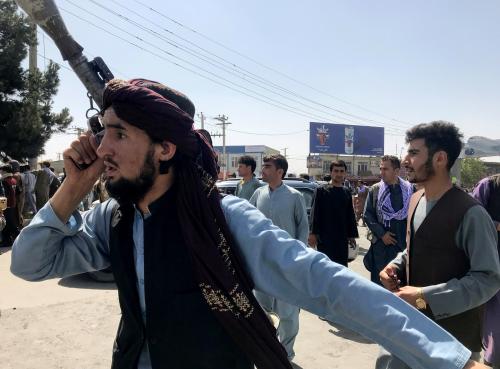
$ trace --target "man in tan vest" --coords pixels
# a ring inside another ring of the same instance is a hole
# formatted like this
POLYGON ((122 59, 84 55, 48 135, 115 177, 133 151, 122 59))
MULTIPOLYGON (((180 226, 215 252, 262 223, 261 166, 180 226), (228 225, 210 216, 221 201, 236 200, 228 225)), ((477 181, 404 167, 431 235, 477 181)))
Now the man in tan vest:
MULTIPOLYGON (((403 162, 410 182, 420 184, 423 188, 413 195, 409 206, 407 228, 407 248, 382 270, 379 277, 385 287, 435 321, 471 350, 473 359, 478 359, 481 349, 481 333, 482 305, 500 289, 500 264, 497 251, 497 233, 491 218, 479 203, 460 189, 452 185, 450 171, 462 148, 462 135, 454 124, 440 121, 415 126, 406 133, 406 140, 409 145, 408 152, 403 162)), ((409 368, 397 358, 383 350, 377 361, 377 368, 409 368)))

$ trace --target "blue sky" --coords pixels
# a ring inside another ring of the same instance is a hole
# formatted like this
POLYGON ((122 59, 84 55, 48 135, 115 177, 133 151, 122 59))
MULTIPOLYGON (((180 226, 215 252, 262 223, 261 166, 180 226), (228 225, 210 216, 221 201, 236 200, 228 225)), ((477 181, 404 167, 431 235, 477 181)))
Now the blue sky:
MULTIPOLYGON (((86 56, 102 56, 117 77, 126 78, 144 77, 162 82, 186 93, 208 118, 207 123, 216 124, 211 118, 224 113, 231 121, 226 143, 230 145, 263 144, 278 149, 287 148, 292 172, 304 172, 308 150, 308 125, 320 116, 325 122, 385 126, 387 131, 385 151, 392 155, 403 146, 405 129, 414 124, 440 119, 456 122, 467 138, 475 134, 500 139, 500 52, 498 46, 500 35, 500 1, 436 1, 416 2, 394 1, 236 1, 144 1, 157 12, 152 11, 135 0, 103 0, 99 3, 159 33, 163 40, 117 17, 89 0, 56 0, 70 32, 83 47, 86 56), (261 99, 307 111, 297 114, 269 105, 194 74, 163 59, 169 59, 236 89, 246 88, 258 93, 261 99), (242 79, 216 68, 200 59, 200 48, 207 50, 215 61, 234 64, 248 75, 242 79), (160 55, 161 59, 97 29, 65 11, 71 12, 160 55), (177 36, 190 40, 188 46, 197 54, 193 57, 165 42, 165 37, 184 44, 177 36), (266 80, 265 90, 250 84, 248 74, 266 80), (171 17, 197 33, 168 20, 158 13, 171 17), (113 25, 127 30, 132 36, 115 29, 113 25), (134 39, 135 34, 150 44, 134 39), (126 10, 123 5, 136 12, 138 16, 126 10), (203 72, 187 62, 203 67, 203 72), (184 59, 180 62, 167 52, 184 59), (99 20, 88 12, 104 18, 99 20), (350 115, 339 114, 337 109, 350 115)), ((72 71, 60 69, 61 85, 54 104, 56 108, 69 107, 74 118, 74 126, 84 127, 88 104, 83 87, 72 71)), ((62 64, 61 56, 50 39, 39 32, 39 53, 62 64)), ((57 135, 46 145, 47 157, 54 159, 71 140, 72 135, 57 135)), ((207 129, 215 133, 219 128, 207 125, 207 129)), ((45 59, 39 57, 38 65, 43 68, 45 59)), ((215 144, 221 144, 221 139, 215 138, 215 144)))

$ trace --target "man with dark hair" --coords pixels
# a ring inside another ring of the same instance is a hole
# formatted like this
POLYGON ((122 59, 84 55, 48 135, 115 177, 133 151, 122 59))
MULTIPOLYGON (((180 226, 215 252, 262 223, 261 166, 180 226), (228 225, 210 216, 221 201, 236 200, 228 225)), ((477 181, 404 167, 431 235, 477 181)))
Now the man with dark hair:
MULTIPOLYGON (((484 361, 493 367, 493 369, 500 369, 500 291, 495 296, 486 303, 483 324, 483 335, 484 361)), ((492 176, 485 178, 479 182, 473 192, 473 197, 483 205, 494 222, 497 232, 497 250, 500 255, 500 173, 492 176)))
POLYGON ((6 224, 2 232, 2 247, 10 247, 19 233, 20 228, 18 212, 17 211, 17 182, 13 174, 12 168, 10 164, 5 164, 0 167, 0 175, 5 195, 7 199, 7 208, 3 211, 5 218, 6 224))
POLYGON ((35 188, 36 208, 41 209, 47 202, 49 198, 49 191, 53 173, 50 170, 50 162, 45 161, 40 164, 41 169, 34 172, 36 177, 35 188))
POLYGON ((346 175, 347 167, 346 162, 339 160, 331 163, 330 167, 331 177, 331 182, 324 186, 317 188, 312 209, 312 220, 311 233, 309 236, 309 244, 316 247, 318 251, 325 253, 331 260, 344 266, 348 266, 348 248, 350 242, 355 242, 353 239, 358 237, 358 233, 353 206, 352 196, 349 190, 344 187, 344 183, 346 175))
POLYGON ((18 220, 19 227, 22 227, 24 222, 23 215, 23 211, 25 199, 24 185, 23 181, 23 177, 21 174, 21 168, 20 163, 16 160, 11 160, 9 164, 11 165, 13 176, 16 180, 16 209, 18 220))
MULTIPOLYGON (((274 167, 275 171, 280 171, 281 175, 281 179, 285 178, 288 168, 288 163, 286 159, 283 155, 279 154, 274 154, 265 156, 264 155, 262 168, 264 169, 264 167, 269 168, 274 167)), ((264 178, 264 173, 263 176, 264 178)))
POLYGON ((366 268, 370 273, 372 282, 381 284, 379 274, 382 269, 402 251, 406 248, 406 221, 409 203, 413 192, 413 186, 399 176, 400 162, 396 156, 386 155, 381 158, 380 167, 381 181, 370 188, 364 210, 364 220, 369 230, 370 247, 363 260, 366 268))
POLYGON ((241 181, 237 185, 235 192, 235 196, 249 200, 257 188, 259 188, 261 185, 259 181, 255 176, 256 162, 253 156, 245 155, 240 157, 238 161, 238 176, 242 177, 241 181))
POLYGON ((23 184, 25 196, 25 199, 23 211, 24 214, 35 214, 37 210, 36 206, 35 195, 35 189, 36 177, 30 170, 29 164, 25 164, 21 166, 21 173, 23 177, 23 184))
MULTIPOLYGON (((305 200, 300 192, 286 185, 283 181, 288 165, 286 158, 281 155, 264 156, 262 167, 262 180, 268 184, 259 188, 255 191, 249 202, 258 209, 277 226, 287 232, 293 238, 306 243, 309 229, 305 200)), ((279 318, 279 324, 277 328, 278 338, 286 350, 289 361, 293 360, 295 353, 293 347, 299 328, 299 308, 260 291, 256 291, 255 294, 259 302, 266 312, 276 314, 279 318)))
POLYGON ((193 128, 194 107, 190 110, 181 106, 193 106, 186 97, 158 83, 145 80, 111 80, 104 90, 101 120, 104 127, 99 146, 94 136, 84 135, 77 138, 63 154, 67 177, 55 194, 17 238, 12 251, 11 272, 27 280, 41 280, 103 269, 111 265, 117 285, 122 316, 113 350, 112 369, 205 368, 258 369, 291 369, 286 352, 276 338, 276 332, 253 296, 252 289, 261 291, 353 329, 367 337, 383 344, 414 368, 453 369, 481 369, 486 367, 470 360, 470 352, 448 334, 389 292, 334 263, 275 226, 248 202, 233 196, 221 197, 216 188, 217 169, 214 153, 204 137, 193 128), (75 210, 103 172, 111 199, 82 214, 75 210), (80 170, 74 163, 90 165, 80 170))
MULTIPOLYGON (((452 184, 450 171, 462 148, 462 135, 456 126, 448 122, 438 121, 415 126, 406 133, 408 152, 403 162, 410 182, 420 184, 423 188, 412 196, 408 210, 407 235, 407 249, 383 269, 380 275, 383 285, 411 305, 418 309, 445 329, 473 352, 473 358, 478 359, 482 347, 481 340, 482 305, 500 289, 500 265, 497 249, 497 234, 494 224, 485 209, 473 198, 452 184), (400 288, 400 281, 406 285, 400 288)), ((376 363, 379 368, 396 368, 407 367, 399 359, 383 352, 376 363)))

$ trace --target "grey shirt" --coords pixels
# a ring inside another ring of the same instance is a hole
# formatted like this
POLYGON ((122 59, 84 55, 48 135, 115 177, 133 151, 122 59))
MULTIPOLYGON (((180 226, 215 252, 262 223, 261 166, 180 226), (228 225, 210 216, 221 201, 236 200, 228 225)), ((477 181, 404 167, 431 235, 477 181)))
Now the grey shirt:
POLYGON ((254 176, 252 179, 246 182, 242 179, 242 180, 238 182, 235 192, 235 196, 249 200, 252 196, 257 188, 261 187, 261 184, 259 180, 254 176))
POLYGON ((258 188, 254 193, 249 202, 262 212, 265 216, 273 222, 273 224, 289 233, 294 238, 307 244, 309 231, 308 218, 304 198, 300 192, 283 183, 272 191, 268 185, 258 188))
MULTIPOLYGON (((455 241, 458 247, 464 251, 470 261, 470 270, 465 276, 459 279, 452 279, 446 282, 428 286, 423 286, 423 293, 426 301, 431 308, 436 319, 441 319, 467 311, 486 302, 500 287, 500 264, 497 251, 497 233, 490 217, 482 206, 478 205, 470 208, 466 213, 455 235, 455 241)), ((413 221, 413 227, 416 232, 426 217, 439 200, 429 201, 423 195, 415 211, 413 221)), ((407 249, 399 254, 391 263, 396 265, 400 270, 405 270, 407 261, 407 249)))

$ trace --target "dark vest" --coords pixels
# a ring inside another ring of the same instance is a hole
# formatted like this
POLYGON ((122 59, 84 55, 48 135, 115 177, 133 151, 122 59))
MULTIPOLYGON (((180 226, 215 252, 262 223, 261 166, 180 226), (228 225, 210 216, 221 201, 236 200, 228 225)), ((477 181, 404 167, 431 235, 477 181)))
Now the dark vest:
MULTIPOLYGON (((486 209, 489 214, 494 221, 500 222, 500 175, 496 175, 491 177, 489 183, 488 181, 488 186, 490 186, 490 191, 488 201, 487 199, 486 209)), ((498 232, 498 239, 497 246, 500 254, 500 232, 498 232)))
POLYGON ((183 241, 176 211, 174 190, 171 190, 150 206, 151 216, 144 220, 144 258, 146 309, 146 326, 143 322, 137 290, 137 279, 134 263, 132 226, 134 214, 133 208, 122 208, 115 210, 111 223, 110 251, 111 263, 117 285, 122 315, 113 351, 112 369, 136 369, 143 345, 147 340, 153 369, 252 369, 253 365, 242 351, 229 336, 210 310, 202 295, 195 278, 191 261, 183 241))
MULTIPOLYGON (((451 187, 438 201, 426 217, 416 232, 413 232, 413 217, 417 203, 425 193, 421 190, 413 195, 408 214, 409 223, 407 241, 409 256, 408 284, 412 286, 428 286, 446 282, 454 278, 460 279, 470 270, 470 262, 464 251, 458 247, 455 241, 455 236, 466 212, 473 206, 479 203, 457 187, 451 187)), ((481 335, 482 307, 478 307, 448 318, 436 320, 430 308, 421 311, 450 333, 470 350, 476 352, 481 351, 481 335)))

